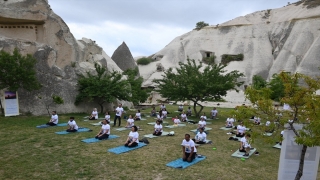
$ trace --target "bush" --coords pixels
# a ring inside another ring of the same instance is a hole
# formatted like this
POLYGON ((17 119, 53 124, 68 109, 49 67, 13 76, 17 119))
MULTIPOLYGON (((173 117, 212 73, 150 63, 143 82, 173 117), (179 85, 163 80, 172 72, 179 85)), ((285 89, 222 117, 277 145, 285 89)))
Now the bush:
POLYGON ((146 65, 152 62, 152 59, 144 57, 139 59, 138 58, 137 63, 139 65, 146 65))
POLYGON ((213 56, 209 57, 203 57, 202 61, 207 64, 214 64, 216 57, 214 54, 213 56))
POLYGON ((221 63, 223 64, 227 64, 232 61, 243 61, 244 57, 244 55, 242 54, 233 55, 229 54, 223 54, 221 59, 221 63))
POLYGON ((204 27, 207 26, 209 26, 209 24, 204 22, 205 21, 201 21, 196 23, 196 28, 195 29, 199 30, 204 27))

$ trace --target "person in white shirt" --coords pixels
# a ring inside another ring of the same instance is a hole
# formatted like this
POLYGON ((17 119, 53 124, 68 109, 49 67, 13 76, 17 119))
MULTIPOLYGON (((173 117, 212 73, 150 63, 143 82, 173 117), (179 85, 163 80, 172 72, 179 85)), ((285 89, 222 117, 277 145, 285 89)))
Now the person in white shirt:
POLYGON ((191 116, 192 115, 192 111, 190 106, 189 108, 188 106, 187 113, 186 112, 187 116, 191 116))
POLYGON ((159 114, 157 116, 157 120, 161 121, 159 122, 162 123, 164 116, 163 118, 162 111, 159 111, 159 114))
POLYGON ((97 120, 98 119, 98 115, 97 108, 94 108, 89 118, 89 120, 97 120))
POLYGON ((117 118, 119 121, 119 126, 121 126, 121 120, 122 114, 124 111, 123 107, 122 109, 122 105, 121 102, 115 110, 116 114, 115 113, 114 124, 113 126, 117 125, 116 124, 117 118))
POLYGON ((182 123, 183 122, 184 122, 188 121, 187 116, 183 110, 181 115, 180 115, 182 123))
POLYGON ((216 108, 214 107, 211 111, 211 117, 212 119, 216 119, 218 114, 218 112, 216 108))
POLYGON ((183 158, 182 156, 183 161, 192 162, 194 158, 195 159, 197 151, 197 149, 196 149, 194 141, 190 139, 190 135, 189 134, 185 134, 185 138, 182 142, 182 146, 183 158))
POLYGON ((161 122, 157 120, 155 126, 154 127, 154 131, 153 135, 156 136, 161 136, 162 132, 163 132, 161 123, 159 123, 161 122))
POLYGON ((70 120, 68 122, 68 129, 65 131, 70 132, 77 132, 78 128, 78 127, 74 119, 74 117, 70 117, 70 120))
POLYGON ((110 123, 110 119, 111 117, 109 112, 107 111, 105 115, 105 120, 108 121, 108 125, 110 123))
POLYGON ((244 137, 246 130, 246 128, 243 124, 243 122, 241 122, 240 125, 237 126, 237 130, 236 137, 244 137))
POLYGON ((206 125, 206 122, 203 117, 202 117, 200 121, 198 123, 198 130, 201 128, 205 129, 206 125))
POLYGON ((199 131, 193 140, 195 143, 200 144, 205 144, 206 142, 206 138, 207 136, 205 132, 204 134, 204 128, 200 128, 199 131))
POLYGON ((283 136, 284 132, 284 130, 282 130, 280 136, 281 138, 281 142, 280 140, 279 145, 282 145, 283 136))
POLYGON ((183 105, 181 103, 178 108, 178 111, 181 112, 183 111, 183 105))
POLYGON ((260 125, 261 121, 260 117, 256 117, 255 115, 254 120, 254 124, 256 125, 260 125))
POLYGON ((134 126, 134 118, 133 120, 132 115, 129 115, 129 117, 127 121, 127 123, 125 127, 128 128, 132 128, 130 127, 134 126))
POLYGON ((232 128, 233 127, 234 119, 232 117, 228 117, 230 118, 227 118, 226 122, 226 126, 224 127, 228 128, 232 128))
POLYGON ((251 150, 250 139, 251 135, 250 134, 246 134, 245 136, 240 139, 240 146, 239 150, 240 152, 244 152, 246 153, 242 156, 249 156, 250 148, 251 150))
POLYGON ((137 112, 134 118, 135 121, 137 121, 141 120, 141 114, 140 110, 137 110, 137 112))
POLYGON ((160 107, 160 111, 165 109, 166 107, 163 103, 160 107))
POLYGON ((205 114, 205 111, 201 117, 200 115, 200 119, 202 119, 203 118, 205 122, 207 119, 207 118, 205 114))
POLYGON ((95 138, 100 140, 105 139, 107 139, 109 137, 110 133, 110 128, 109 121, 105 120, 103 120, 102 124, 103 122, 103 124, 100 131, 99 132, 95 137, 95 138))
POLYGON ((50 119, 48 123, 45 124, 52 126, 56 126, 58 123, 58 116, 56 112, 57 111, 52 111, 51 119, 50 119))
POLYGON ((131 129, 131 130, 125 143, 125 146, 128 147, 134 147, 138 145, 139 141, 139 135, 137 131, 139 129, 135 126, 134 125, 131 129))
POLYGON ((267 121, 266 124, 265 132, 268 133, 273 133, 274 129, 274 128, 270 126, 271 124, 271 122, 269 121, 267 121))
POLYGON ((174 121, 174 125, 177 125, 182 122, 180 120, 177 115, 174 120, 172 121, 174 121))
POLYGON ((167 115, 168 113, 165 107, 162 111, 163 118, 167 118, 167 115))

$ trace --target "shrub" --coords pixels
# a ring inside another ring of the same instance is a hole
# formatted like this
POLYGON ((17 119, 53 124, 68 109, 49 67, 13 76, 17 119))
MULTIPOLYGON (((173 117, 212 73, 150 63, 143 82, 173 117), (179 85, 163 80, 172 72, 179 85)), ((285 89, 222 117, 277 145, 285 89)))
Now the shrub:
POLYGON ((213 56, 209 57, 203 57, 202 61, 207 64, 214 64, 216 57, 214 54, 213 56))
POLYGON ((244 57, 244 55, 242 54, 233 55, 229 54, 224 54, 220 57, 222 57, 221 59, 221 63, 223 64, 227 64, 232 61, 243 61, 244 57))
POLYGON ((138 58, 137 63, 139 65, 146 65, 152 62, 152 59, 144 57, 139 59, 138 58))
POLYGON ((209 24, 204 22, 205 21, 201 21, 196 23, 196 28, 195 29, 199 30, 204 27, 207 26, 209 26, 209 24))

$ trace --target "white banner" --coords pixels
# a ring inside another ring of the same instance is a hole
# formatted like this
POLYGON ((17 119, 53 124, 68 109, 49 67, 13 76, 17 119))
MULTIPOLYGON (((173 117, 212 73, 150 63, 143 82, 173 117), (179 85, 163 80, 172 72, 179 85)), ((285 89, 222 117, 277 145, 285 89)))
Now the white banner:
POLYGON ((19 115, 19 109, 18 96, 17 92, 7 91, 5 91, 4 96, 4 110, 5 116, 15 116, 19 115))
MULTIPOLYGON (((279 165, 278 176, 278 180, 290 180, 295 179, 299 166, 300 160, 300 156, 302 148, 302 145, 299 145, 294 142, 295 138, 294 139, 295 135, 292 130, 285 130, 283 135, 284 139, 282 143, 281 150, 279 165)), ((317 177, 318 168, 319 162, 320 148, 318 147, 308 147, 305 155, 303 173, 301 180, 315 180, 317 177)), ((301 129, 303 125, 295 125, 296 130, 301 129)))

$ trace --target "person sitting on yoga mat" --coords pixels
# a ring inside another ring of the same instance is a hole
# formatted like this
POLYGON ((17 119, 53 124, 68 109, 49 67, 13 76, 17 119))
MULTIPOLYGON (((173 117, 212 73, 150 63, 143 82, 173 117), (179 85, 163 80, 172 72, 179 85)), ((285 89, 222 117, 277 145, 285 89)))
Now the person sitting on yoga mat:
POLYGON ((98 115, 97 108, 93 108, 93 110, 89 118, 89 120, 97 120, 98 119, 98 115))
POLYGON ((265 132, 268 133, 273 133, 274 129, 274 128, 270 126, 271 124, 271 122, 269 121, 267 121, 266 124, 265 132))
POLYGON ((155 126, 154 127, 154 131, 153 135, 156 136, 161 136, 162 132, 163 132, 161 123, 159 123, 161 122, 157 120, 155 126))
POLYGON ((157 116, 157 120, 161 121, 159 122, 162 123, 164 116, 163 118, 162 111, 159 111, 159 114, 157 116))
POLYGON ((135 121, 137 121, 141 120, 141 114, 140 110, 137 110, 136 114, 134 118, 135 121))
POLYGON ((108 125, 110 122, 110 117, 111 117, 109 112, 107 111, 105 114, 105 120, 108 121, 108 125))
POLYGON ((255 115, 254 120, 254 122, 252 122, 256 125, 260 125, 261 121, 260 117, 256 117, 255 115))
POLYGON ((228 117, 226 121, 226 123, 225 127, 228 128, 232 128, 233 126, 234 120, 235 122, 234 118, 230 117, 228 117))
POLYGON ((215 106, 211 111, 211 119, 216 119, 218 114, 218 111, 215 106))
POLYGON ((183 111, 183 105, 181 103, 178 108, 178 111, 181 112, 183 111))
POLYGON ((168 113, 165 107, 162 111, 163 118, 167 118, 167 115, 168 113))
POLYGON ((77 132, 78 128, 78 127, 74 119, 74 117, 70 117, 70 120, 68 122, 68 129, 65 131, 70 132, 77 132))
POLYGON ((187 116, 183 110, 181 116, 180 114, 181 120, 182 122, 186 122, 188 120, 187 117, 187 116))
POLYGON ((200 120, 198 123, 198 128, 197 129, 199 130, 201 128, 205 129, 206 126, 206 122, 202 116, 200 120))
POLYGON ((236 137, 244 137, 246 130, 246 128, 243 124, 243 122, 239 122, 241 123, 237 126, 237 130, 236 137))
POLYGON ((197 134, 194 139, 192 139, 195 143, 200 144, 205 144, 206 142, 206 138, 207 136, 205 132, 204 134, 204 128, 200 128, 198 133, 197 134))
POLYGON ((150 116, 152 117, 156 117, 157 116, 155 107, 153 107, 153 110, 152 108, 150 116))
POLYGON ((51 126, 56 126, 58 123, 58 116, 56 112, 57 111, 52 111, 51 119, 50 119, 48 123, 45 124, 51 126))
POLYGON ((160 107, 160 111, 164 110, 166 107, 164 104, 161 104, 160 107))
POLYGON ((240 142, 240 146, 239 150, 240 152, 244 152, 246 153, 242 156, 249 156, 250 148, 251 150, 250 139, 251 135, 250 134, 246 134, 245 136, 241 138, 240 142))
POLYGON ((127 121, 127 123, 125 127, 128 128, 130 128, 134 126, 134 118, 133 120, 132 115, 129 115, 129 117, 127 121))
POLYGON ((95 138, 100 140, 105 139, 107 139, 109 137, 110 133, 110 128, 109 121, 105 120, 102 121, 103 124, 100 131, 99 132, 95 137, 95 138))
POLYGON ((193 115, 192 114, 192 112, 191 107, 188 107, 186 115, 189 116, 193 115))
POLYGON ((191 138, 190 140, 190 136, 189 134, 185 134, 185 138, 182 142, 182 146, 183 158, 182 156, 183 161, 192 162, 194 158, 195 159, 197 151, 197 149, 196 149, 194 141, 191 138))
POLYGON ((202 119, 203 118, 205 122, 207 119, 207 118, 205 114, 205 111, 201 117, 200 115, 200 119, 202 119))
POLYGON ((138 145, 139 141, 139 135, 137 131, 139 129, 135 126, 132 126, 131 130, 125 143, 125 146, 128 147, 134 147, 138 145))
POLYGON ((174 125, 176 126, 181 123, 180 118, 179 120, 178 116, 176 116, 173 121, 174 121, 174 125))

